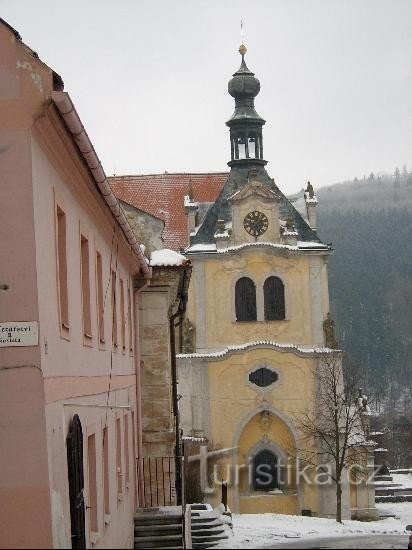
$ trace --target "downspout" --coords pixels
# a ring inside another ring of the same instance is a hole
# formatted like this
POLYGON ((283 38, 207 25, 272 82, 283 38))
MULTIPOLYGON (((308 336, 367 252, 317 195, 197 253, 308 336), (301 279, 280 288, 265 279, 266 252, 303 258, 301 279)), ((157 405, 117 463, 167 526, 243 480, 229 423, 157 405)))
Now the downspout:
POLYGON ((182 324, 184 316, 186 312, 187 298, 187 290, 186 285, 188 273, 191 269, 185 268, 183 271, 182 282, 180 291, 181 295, 177 311, 169 318, 170 334, 171 364, 173 412, 175 424, 175 450, 176 472, 176 490, 177 504, 182 504, 182 489, 181 466, 181 455, 182 451, 181 446, 179 408, 178 404, 177 383, 176 345, 175 343, 176 333, 175 329, 182 324))
POLYGON ((139 294, 146 289, 150 282, 151 281, 146 280, 141 282, 141 286, 137 287, 133 287, 134 305, 135 332, 134 343, 134 349, 136 384, 136 425, 134 428, 135 430, 138 426, 136 442, 137 446, 135 459, 135 463, 137 499, 137 503, 138 507, 144 507, 144 482, 143 473, 140 467, 139 459, 142 458, 143 452, 142 427, 142 408, 141 379, 140 356, 140 327, 139 302, 139 294))

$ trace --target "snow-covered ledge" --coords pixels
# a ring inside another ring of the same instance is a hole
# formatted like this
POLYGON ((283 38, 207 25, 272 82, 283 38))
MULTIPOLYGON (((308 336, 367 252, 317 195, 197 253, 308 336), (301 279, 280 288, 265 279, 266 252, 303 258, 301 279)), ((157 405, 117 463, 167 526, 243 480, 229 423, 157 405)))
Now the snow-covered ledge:
POLYGON ((298 356, 305 357, 319 357, 326 354, 338 354, 342 351, 325 347, 308 348, 304 347, 300 347, 293 344, 281 343, 269 340, 260 340, 238 345, 232 345, 213 352, 184 354, 178 354, 177 357, 182 360, 189 359, 209 359, 215 361, 223 360, 228 356, 235 354, 242 353, 250 349, 257 348, 270 348, 285 353, 293 353, 298 356))

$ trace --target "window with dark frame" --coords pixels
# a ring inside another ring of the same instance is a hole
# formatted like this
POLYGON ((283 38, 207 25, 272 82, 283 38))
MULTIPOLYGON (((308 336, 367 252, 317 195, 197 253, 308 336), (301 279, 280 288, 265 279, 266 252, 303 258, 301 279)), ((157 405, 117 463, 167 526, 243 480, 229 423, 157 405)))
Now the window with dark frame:
POLYGON ((279 488, 278 471, 278 459, 274 453, 267 449, 264 449, 256 454, 253 460, 253 489, 256 491, 270 491, 279 488))
POLYGON ((274 383, 278 380, 278 374, 274 371, 266 367, 260 367, 249 374, 249 381, 259 387, 267 387, 274 383))
POLYGON ((111 281, 111 295, 112 317, 112 344, 116 349, 118 345, 117 334, 117 304, 116 281, 116 272, 112 270, 111 281))
POLYGON ((99 340, 102 344, 105 342, 104 319, 104 306, 103 283, 103 276, 102 257, 100 253, 96 251, 96 261, 97 283, 97 300, 98 322, 98 327, 99 340))
POLYGON ((81 235, 81 276, 82 298, 83 328, 84 337, 91 339, 92 337, 91 315, 90 292, 90 276, 89 253, 89 240, 83 235, 81 235))
POLYGON ((254 282, 249 277, 242 277, 236 282, 235 293, 235 299, 236 321, 257 321, 256 298, 256 290, 254 282))
POLYGON ((285 320, 285 304, 284 285, 282 281, 279 277, 272 276, 267 278, 264 284, 264 308, 265 320, 269 321, 272 320, 285 320))
POLYGON ((60 319, 61 325, 64 329, 69 330, 68 295, 67 261, 66 240, 66 215, 58 205, 56 209, 57 219, 57 255, 58 269, 59 291, 60 319))

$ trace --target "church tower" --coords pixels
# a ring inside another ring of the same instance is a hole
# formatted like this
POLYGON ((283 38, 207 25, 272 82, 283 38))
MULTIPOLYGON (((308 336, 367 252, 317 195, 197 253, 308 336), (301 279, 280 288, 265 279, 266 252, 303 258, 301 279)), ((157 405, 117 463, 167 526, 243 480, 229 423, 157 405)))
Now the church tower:
MULTIPOLYGON (((194 202, 190 196, 185 197, 185 208, 189 218, 190 244, 185 253, 193 265, 188 304, 189 328, 194 340, 178 358, 181 423, 185 436, 205 437, 213 449, 227 449, 215 456, 217 477, 228 481, 229 506, 234 513, 274 512, 296 514, 308 509, 314 515, 329 516, 333 514, 335 500, 333 486, 321 491, 292 474, 302 439, 293 419, 306 410, 314 410, 315 373, 322 353, 331 352, 324 337, 324 324, 329 312, 327 261, 332 249, 320 240, 310 222, 315 220, 316 197, 310 184, 302 197, 300 211, 287 199, 267 172, 263 144, 263 127, 265 123, 255 109, 254 101, 260 90, 260 83, 245 63, 246 47, 242 44, 239 49, 242 63, 229 82, 228 91, 235 101, 235 111, 227 123, 230 135, 230 174, 214 204, 194 202), (271 472, 270 480, 258 472, 271 472)), ((212 504, 220 503, 220 489, 202 488, 212 504)), ((347 493, 344 509, 348 518, 349 503, 347 493)))

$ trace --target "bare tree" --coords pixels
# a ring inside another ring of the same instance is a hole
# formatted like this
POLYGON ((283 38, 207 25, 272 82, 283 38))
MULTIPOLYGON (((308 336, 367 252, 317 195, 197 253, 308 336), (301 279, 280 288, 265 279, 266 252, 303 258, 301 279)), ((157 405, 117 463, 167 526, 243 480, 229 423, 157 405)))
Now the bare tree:
POLYGON ((368 417, 370 413, 366 397, 359 388, 360 380, 360 373, 358 368, 348 367, 344 374, 342 359, 342 352, 338 351, 323 353, 314 376, 316 381, 313 398, 313 409, 295 417, 296 426, 302 435, 303 447, 298 451, 301 461, 317 469, 330 478, 336 487, 336 521, 342 523, 342 486, 343 476, 350 472, 353 477, 366 479, 367 475, 367 448, 365 448, 368 432, 368 417))

